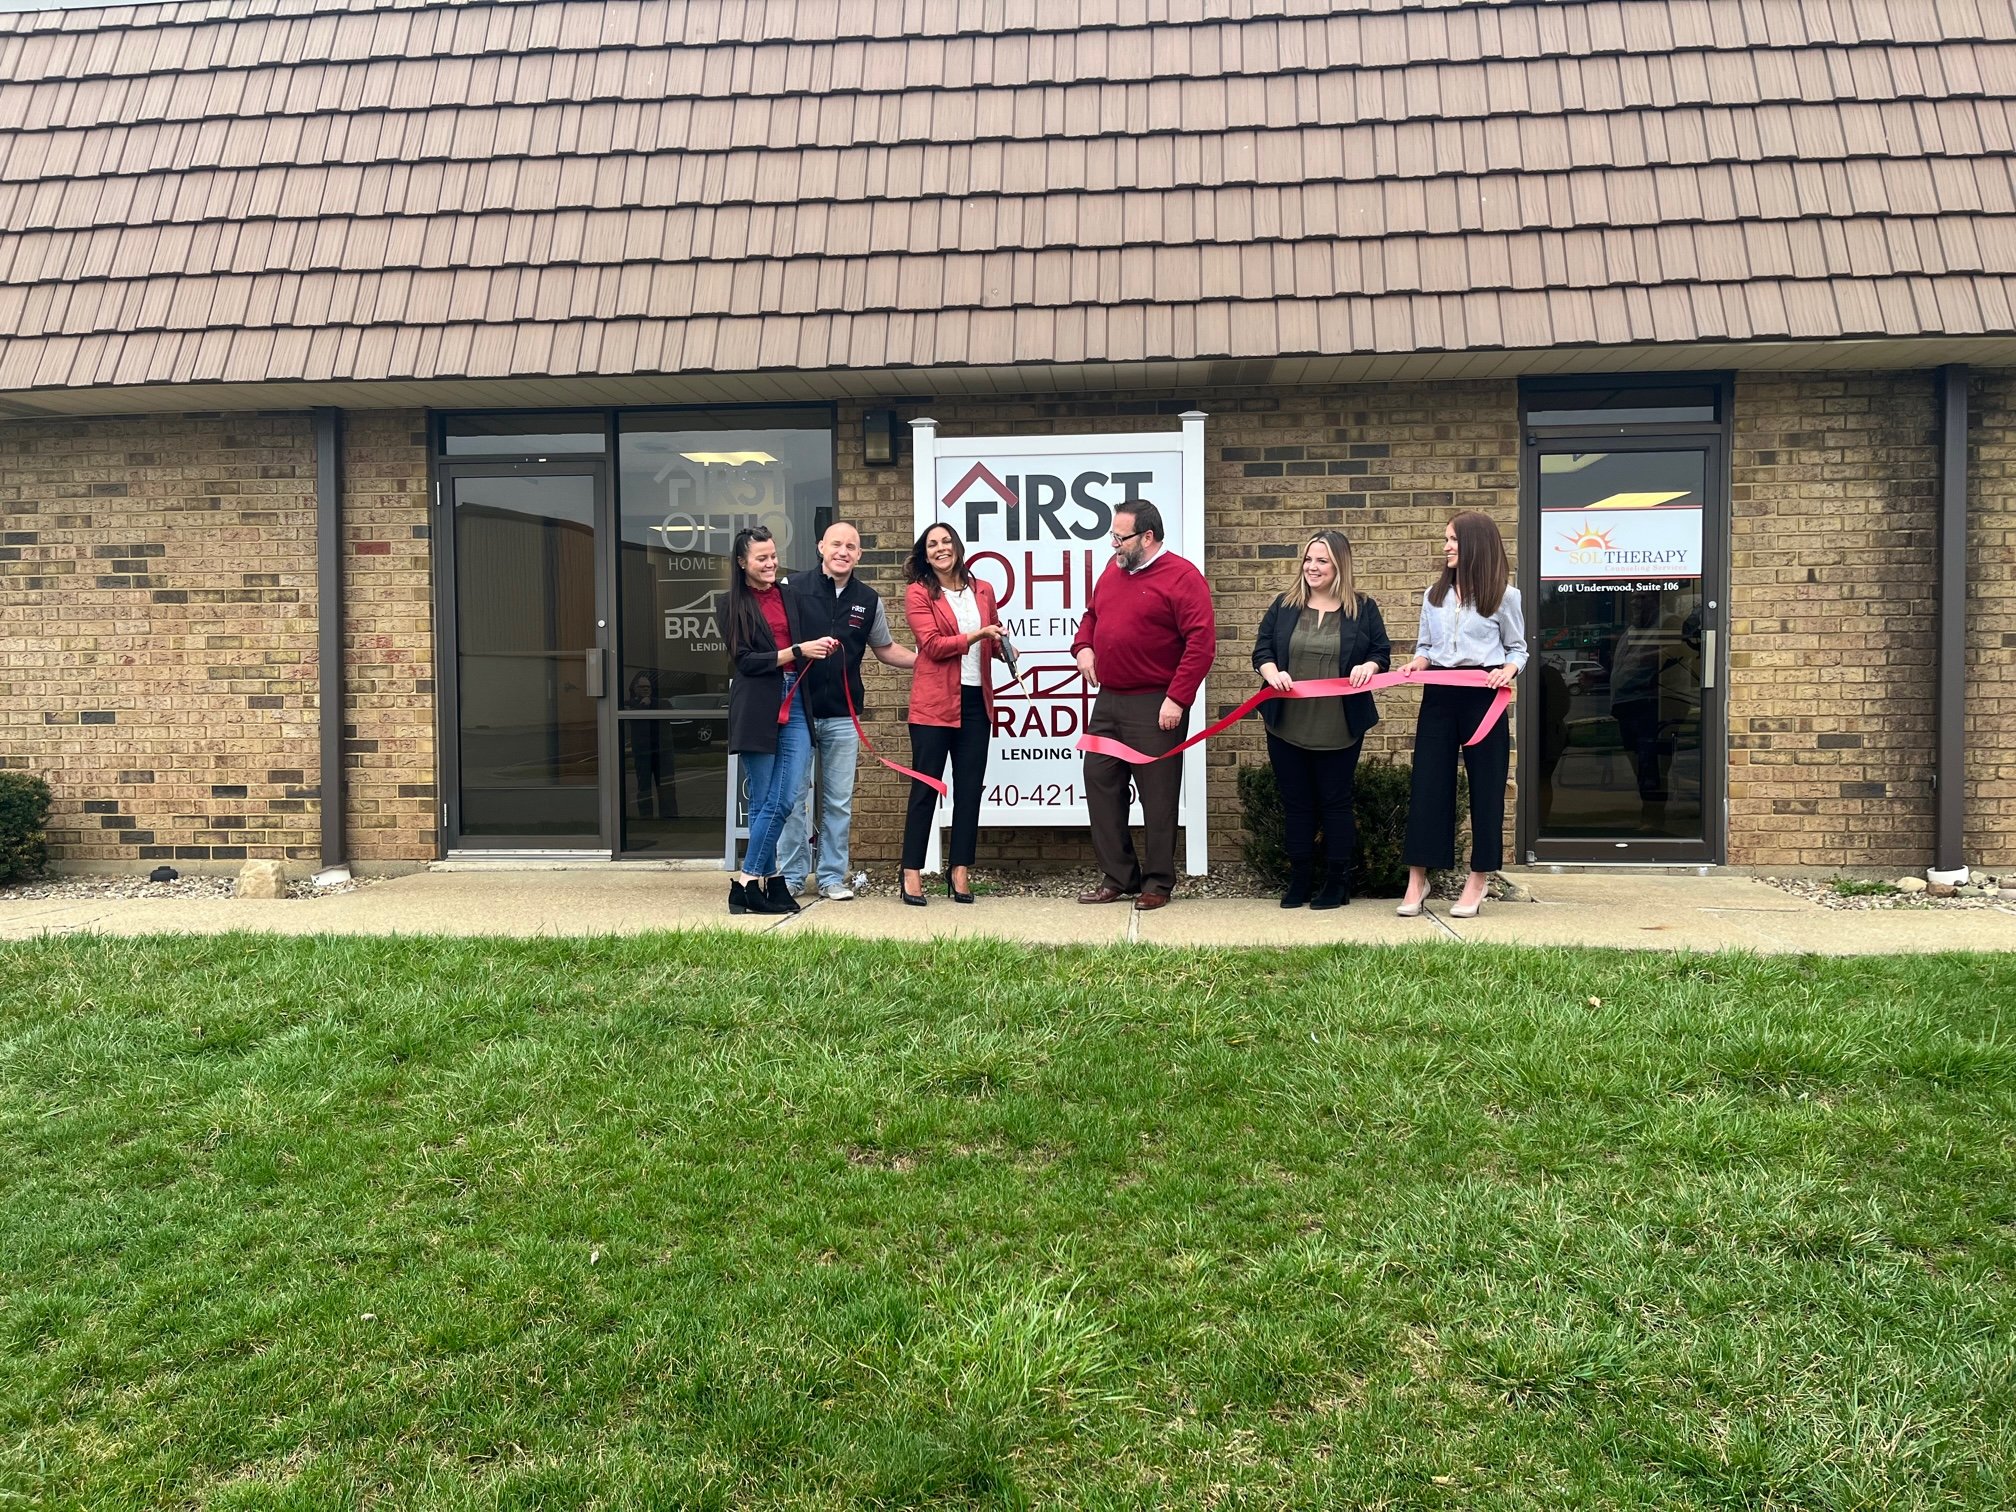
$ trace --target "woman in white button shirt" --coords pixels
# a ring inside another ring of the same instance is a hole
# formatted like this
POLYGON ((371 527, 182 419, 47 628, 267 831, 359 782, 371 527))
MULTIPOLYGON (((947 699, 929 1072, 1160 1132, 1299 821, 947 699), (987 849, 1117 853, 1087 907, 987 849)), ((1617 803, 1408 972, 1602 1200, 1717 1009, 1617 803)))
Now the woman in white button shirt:
POLYGON ((1464 746, 1484 716, 1497 688, 1511 684, 1528 659, 1520 593, 1510 585, 1509 562, 1497 524, 1481 512, 1458 514, 1444 529, 1444 571, 1423 599, 1415 655, 1405 670, 1484 669, 1490 687, 1425 686, 1418 718, 1409 819, 1402 849, 1410 877, 1399 915, 1419 916, 1429 890, 1429 870, 1454 867, 1456 768, 1459 753, 1468 773, 1472 828, 1470 872, 1452 917, 1476 916, 1493 873, 1503 865, 1502 838, 1510 749, 1509 708, 1480 743, 1464 746))

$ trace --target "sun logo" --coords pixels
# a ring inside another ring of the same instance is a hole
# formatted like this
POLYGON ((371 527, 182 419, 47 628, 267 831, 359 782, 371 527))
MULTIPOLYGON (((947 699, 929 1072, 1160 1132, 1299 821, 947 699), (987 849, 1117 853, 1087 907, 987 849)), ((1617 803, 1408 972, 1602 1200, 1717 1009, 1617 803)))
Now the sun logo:
POLYGON ((1586 522, 1569 530, 1561 537, 1562 543, 1556 550, 1575 551, 1595 550, 1606 551, 1613 548, 1609 532, 1598 530, 1586 522))

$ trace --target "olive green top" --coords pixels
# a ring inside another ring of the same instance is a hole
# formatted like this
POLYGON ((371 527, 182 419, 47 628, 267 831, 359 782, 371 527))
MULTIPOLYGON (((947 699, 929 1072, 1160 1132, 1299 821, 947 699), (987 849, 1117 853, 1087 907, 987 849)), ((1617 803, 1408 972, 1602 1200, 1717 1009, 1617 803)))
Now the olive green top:
MULTIPOLYGON (((1342 697, 1282 700, 1273 733, 1288 743, 1308 750, 1339 750, 1353 745, 1357 738, 1349 729, 1342 697)), ((1304 607, 1291 637, 1287 674, 1297 682, 1338 677, 1344 619, 1340 611, 1331 611, 1320 616, 1314 608, 1304 607)))

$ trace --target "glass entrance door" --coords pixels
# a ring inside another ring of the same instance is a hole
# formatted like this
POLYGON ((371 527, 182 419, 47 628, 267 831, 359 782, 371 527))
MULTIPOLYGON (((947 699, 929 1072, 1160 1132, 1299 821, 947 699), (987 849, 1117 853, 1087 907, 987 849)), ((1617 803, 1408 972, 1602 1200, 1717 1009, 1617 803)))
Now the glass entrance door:
POLYGON ((1710 862, 1718 858, 1724 746, 1717 672, 1721 525, 1720 442, 1611 438, 1538 441, 1529 448, 1526 497, 1529 521, 1523 576, 1527 584, 1531 661, 1521 699, 1534 713, 1520 729, 1523 790, 1534 798, 1521 806, 1522 848, 1530 861, 1710 862))
POLYGON ((603 507, 600 464, 450 466, 441 475, 452 583, 450 645, 442 659, 454 716, 447 821, 451 849, 608 851, 610 840, 604 795, 607 596, 599 549, 603 507))

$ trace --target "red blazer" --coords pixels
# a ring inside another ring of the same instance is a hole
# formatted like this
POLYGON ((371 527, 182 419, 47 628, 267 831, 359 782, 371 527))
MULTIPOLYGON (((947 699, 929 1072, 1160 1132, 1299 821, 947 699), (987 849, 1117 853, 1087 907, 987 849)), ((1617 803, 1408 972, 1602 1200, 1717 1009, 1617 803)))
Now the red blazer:
MULTIPOLYGON (((905 613, 918 650, 907 717, 910 723, 957 728, 961 722, 960 662, 973 641, 959 631, 952 605, 924 584, 910 583, 905 592, 905 613)), ((982 690, 990 732, 993 726, 994 710, 990 671, 997 644, 989 638, 981 641, 982 690)), ((996 598, 988 583, 977 578, 973 579, 976 602, 982 625, 998 623, 996 598)))

